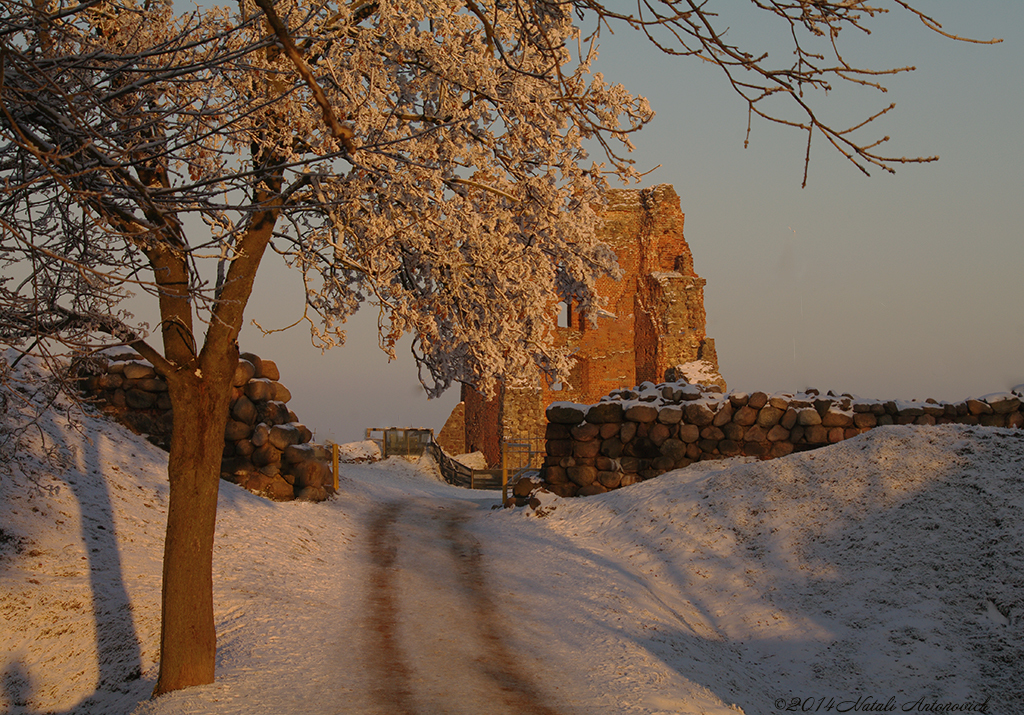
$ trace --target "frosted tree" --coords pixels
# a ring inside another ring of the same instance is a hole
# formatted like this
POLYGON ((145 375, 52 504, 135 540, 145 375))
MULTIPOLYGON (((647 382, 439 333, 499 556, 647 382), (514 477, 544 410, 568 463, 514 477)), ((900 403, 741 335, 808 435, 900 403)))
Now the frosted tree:
POLYGON ((611 25, 634 29, 669 53, 701 57, 720 66, 755 115, 820 136, 861 167, 907 162, 878 153, 879 141, 858 138, 877 113, 843 130, 818 121, 812 103, 835 80, 874 84, 884 70, 851 68, 836 48, 840 29, 861 30, 880 13, 863 1, 753 1, 751 23, 761 10, 791 32, 796 60, 779 68, 728 43, 708 2, 653 1, 628 14, 593 1, 494 0, 254 0, 177 15, 169 3, 129 0, 3 0, 0 21, 0 244, 0 338, 5 345, 56 355, 61 345, 80 351, 112 344, 129 344, 152 363, 167 382, 175 419, 169 459, 170 498, 164 560, 162 654, 156 693, 213 681, 215 645, 212 594, 212 552, 220 463, 240 326, 255 276, 268 248, 283 255, 305 280, 307 317, 314 339, 327 347, 343 341, 342 322, 364 303, 377 310, 384 351, 410 332, 427 391, 436 395, 458 380, 490 392, 498 381, 540 369, 553 378, 567 374, 568 357, 552 346, 552 295, 592 311, 596 277, 617 272, 612 253, 594 239, 606 176, 637 177, 629 160, 630 136, 653 116, 646 102, 592 71, 596 39, 611 25), (152 337, 118 307, 128 293, 148 293, 158 305, 160 320, 152 337), (779 96, 788 101, 783 112, 765 109, 779 96))

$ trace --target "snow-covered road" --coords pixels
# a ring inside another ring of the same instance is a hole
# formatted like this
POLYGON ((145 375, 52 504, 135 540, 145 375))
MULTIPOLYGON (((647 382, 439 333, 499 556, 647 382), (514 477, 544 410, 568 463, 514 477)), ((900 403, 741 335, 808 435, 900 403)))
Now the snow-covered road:
POLYGON ((550 694, 541 692, 521 657, 510 649, 507 629, 493 591, 478 540, 464 527, 472 508, 464 502, 402 501, 383 502, 372 511, 366 539, 372 563, 367 581, 366 614, 370 637, 361 646, 375 687, 363 696, 368 698, 364 711, 398 715, 421 715, 425 713, 558 715, 550 694))

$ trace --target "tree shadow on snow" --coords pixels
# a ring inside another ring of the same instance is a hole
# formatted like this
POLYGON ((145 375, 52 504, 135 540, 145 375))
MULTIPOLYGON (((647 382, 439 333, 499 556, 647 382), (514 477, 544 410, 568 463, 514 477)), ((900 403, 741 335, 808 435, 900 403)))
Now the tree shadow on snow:
MULTIPOLYGON (((55 715, 113 714, 131 711, 139 702, 148 698, 154 682, 143 678, 142 652, 130 598, 126 586, 114 516, 114 507, 108 483, 101 475, 101 471, 110 467, 101 455, 99 446, 104 434, 87 434, 56 423, 51 416, 43 431, 49 441, 51 463, 46 466, 52 474, 60 479, 77 502, 81 517, 81 543, 84 548, 84 567, 88 574, 96 641, 97 676, 94 690, 74 706, 64 711, 43 709, 55 715)), ((33 702, 33 693, 39 688, 21 661, 14 659, 2 675, 4 693, 16 712, 41 712, 33 702)))
POLYGON ((959 432, 893 430, 771 462, 725 467, 693 487, 680 480, 678 505, 657 480, 586 500, 583 513, 568 516, 571 532, 559 530, 557 507, 550 528, 518 529, 515 553, 531 553, 544 569, 505 568, 513 592, 531 594, 516 620, 528 641, 543 642, 555 633, 567 652, 592 653, 594 643, 610 644, 605 651, 619 657, 562 674, 562 678, 591 674, 614 692, 617 682, 648 699, 650 709, 682 708, 703 689, 749 713, 776 711, 776 701, 832 696, 853 701, 861 694, 910 704, 923 696, 927 701, 980 702, 991 695, 990 711, 1024 701, 1024 685, 1010 676, 1023 661, 1024 545, 1014 505, 1021 497, 1019 456, 1006 459, 1006 441, 1021 438, 1004 430, 978 428, 961 442, 959 432), (578 603, 570 629, 544 619, 546 613, 564 613, 565 598, 578 603), (1010 627, 984 615, 987 603, 1005 615, 1010 627))

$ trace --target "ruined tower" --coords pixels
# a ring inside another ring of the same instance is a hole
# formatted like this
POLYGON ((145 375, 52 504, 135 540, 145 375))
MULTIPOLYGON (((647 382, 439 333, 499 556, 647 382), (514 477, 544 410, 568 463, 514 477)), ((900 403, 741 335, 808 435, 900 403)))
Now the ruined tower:
POLYGON ((469 387, 463 387, 462 400, 437 438, 448 453, 482 451, 492 465, 500 459, 500 440, 523 441, 536 437, 543 430, 545 406, 557 400, 593 404, 612 390, 650 382, 687 378, 691 382, 726 385, 719 374, 713 339, 706 337, 703 287, 706 282, 694 272, 692 255, 683 234, 684 217, 678 196, 669 184, 642 190, 609 190, 600 238, 615 251, 624 276, 618 281, 603 277, 597 283, 597 293, 608 300, 594 327, 570 306, 560 302, 551 319, 558 322, 558 340, 574 349, 575 364, 567 382, 550 386, 538 377, 536 388, 506 388, 498 398, 488 401, 469 387))

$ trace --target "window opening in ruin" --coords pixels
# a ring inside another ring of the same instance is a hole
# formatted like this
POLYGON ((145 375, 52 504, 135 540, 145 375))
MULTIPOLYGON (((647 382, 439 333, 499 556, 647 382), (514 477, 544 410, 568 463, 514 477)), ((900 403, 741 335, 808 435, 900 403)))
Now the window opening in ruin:
POLYGON ((557 328, 572 328, 572 305, 571 300, 568 301, 560 301, 557 305, 557 328))

